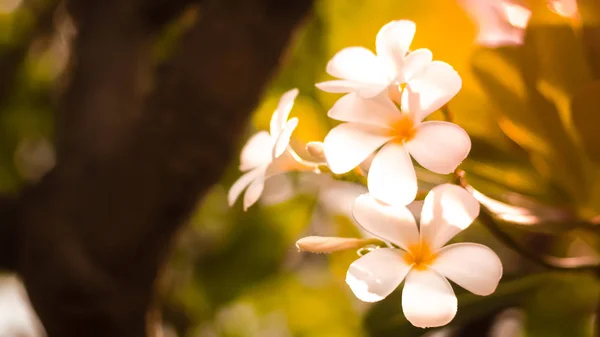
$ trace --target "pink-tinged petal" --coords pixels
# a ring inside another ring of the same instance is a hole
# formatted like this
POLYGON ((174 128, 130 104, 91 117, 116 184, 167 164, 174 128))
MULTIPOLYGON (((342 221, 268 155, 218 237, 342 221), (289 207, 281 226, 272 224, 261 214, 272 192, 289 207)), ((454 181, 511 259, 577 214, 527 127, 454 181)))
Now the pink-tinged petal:
POLYGON ((349 93, 338 100, 328 112, 328 116, 333 119, 348 122, 353 122, 382 127, 387 127, 393 124, 401 118, 400 113, 392 101, 384 97, 380 97, 367 99, 356 93, 349 93))
POLYGON ((287 147, 285 151, 278 157, 274 158, 272 162, 268 165, 266 170, 265 177, 268 178, 281 174, 293 171, 314 171, 315 166, 308 163, 302 160, 299 156, 291 147, 287 147))
POLYGON ((331 75, 350 82, 356 83, 358 92, 362 95, 370 97, 375 96, 387 87, 391 80, 388 76, 383 63, 368 49, 361 47, 349 47, 341 50, 330 60, 327 66, 327 72, 331 75))
POLYGON ((264 175, 259 175, 250 184, 246 190, 243 201, 243 206, 244 212, 255 203, 260 197, 264 189, 265 177, 264 175))
POLYGON ((439 249, 452 238, 461 231, 467 228, 479 215, 480 207, 479 203, 470 193, 460 186, 449 184, 443 184, 437 186, 430 191, 425 199, 421 215, 420 230, 422 240, 427 242, 433 250, 439 249))
POLYGON ((407 275, 402 295, 402 306, 405 317, 414 326, 423 328, 444 326, 450 322, 455 317, 457 310, 457 299, 450 284, 442 275, 431 269, 425 270, 412 269, 407 275))
POLYGON ((404 61, 404 82, 410 81, 411 79, 419 74, 426 69, 428 65, 432 62, 432 53, 429 49, 422 48, 409 53, 406 57, 404 61))
POLYGON ((468 134, 459 126, 452 123, 440 121, 428 121, 418 125, 414 138, 405 144, 411 156, 421 165, 425 168, 436 173, 443 174, 447 174, 452 173, 467 156, 471 148, 471 142, 468 134))
POLYGON ((333 173, 340 174, 346 173, 357 166, 379 147, 392 138, 389 131, 385 129, 357 123, 344 123, 332 129, 325 138, 323 143, 325 155, 329 166, 333 173))
POLYGON ((274 158, 279 157, 285 151, 289 144, 291 136, 298 124, 298 118, 294 117, 288 121, 277 137, 275 144, 272 150, 272 154, 274 158))
POLYGON ((265 131, 260 131, 252 136, 247 142, 242 149, 240 157, 240 165, 239 169, 242 171, 247 171, 262 165, 268 164, 272 159, 272 154, 274 143, 274 139, 265 131))
POLYGON ((372 234, 386 241, 391 242, 406 250, 410 246, 418 243, 420 238, 416 223, 414 218, 410 211, 404 206, 393 206, 382 204, 368 194, 361 194, 354 202, 352 213, 359 225, 372 234))
POLYGON ((495 291, 502 276, 503 269, 501 261, 495 252, 483 245, 472 243, 460 243, 447 246, 436 252, 437 256, 431 267, 450 280, 469 291, 477 295, 485 296, 489 295, 495 291))
POLYGON ((376 154, 372 162, 368 175, 368 187, 372 196, 385 203, 392 205, 407 205, 415 199, 417 192, 417 179, 413 164, 408 153, 403 145, 395 142, 390 142, 384 146, 376 154))
POLYGON ((420 219, 423 206, 424 202, 424 200, 416 200, 406 206, 407 207, 413 216, 416 222, 420 224, 420 219))
POLYGON ((357 298, 365 302, 374 302, 382 300, 394 291, 400 284, 412 266, 408 265, 403 257, 404 252, 396 249, 386 248, 380 248, 363 256, 351 264, 346 275, 346 281, 357 298))
POLYGON ((382 59, 395 78, 402 77, 405 63, 404 60, 405 56, 409 49, 414 37, 416 30, 416 26, 414 22, 406 20, 399 20, 390 22, 382 27, 379 31, 376 37, 376 46, 377 56, 382 59))
POLYGON ((285 126, 292 108, 295 100, 299 92, 298 89, 292 89, 283 94, 274 113, 273 114, 270 123, 270 132, 273 137, 277 137, 278 134, 282 131, 285 126))
POLYGON ((420 116, 421 107, 420 109, 420 94, 412 89, 410 85, 407 85, 405 89, 402 94, 401 103, 401 110, 408 113, 415 126, 420 124, 421 119, 420 116))
POLYGON ((531 10, 523 6, 512 1, 502 0, 460 0, 459 2, 471 17, 478 27, 478 35, 476 39, 478 44, 494 48, 502 46, 519 45, 523 44, 525 30, 531 16, 531 10))
POLYGON ((265 173, 266 166, 256 167, 255 169, 244 174, 232 185, 228 193, 228 203, 231 207, 235 202, 244 189, 260 176, 264 175, 265 173))
MULTIPOLYGON (((420 99, 419 103, 420 111, 416 114, 420 121, 447 103, 460 91, 462 84, 462 79, 458 74, 449 64, 439 61, 433 61, 423 70, 411 79, 408 83, 414 92, 418 93, 420 99)), ((403 94, 402 100, 408 99, 408 92, 406 89, 403 94)))

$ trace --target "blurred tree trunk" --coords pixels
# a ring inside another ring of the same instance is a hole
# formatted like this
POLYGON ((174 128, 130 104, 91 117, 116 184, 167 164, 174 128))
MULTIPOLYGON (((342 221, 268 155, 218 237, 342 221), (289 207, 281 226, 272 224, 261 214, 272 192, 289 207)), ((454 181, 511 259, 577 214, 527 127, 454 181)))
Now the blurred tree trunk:
POLYGON ((17 201, 0 202, 0 215, 5 215, 2 229, 7 252, 0 261, 3 267, 16 269, 23 278, 33 304, 50 336, 151 336, 146 317, 152 305, 155 281, 174 235, 207 190, 217 182, 234 153, 249 117, 270 77, 276 69, 295 28, 310 11, 311 0, 281 1, 277 0, 71 0, 66 3, 78 30, 73 51, 69 85, 57 116, 57 166, 40 183, 24 191, 17 201), (157 66, 152 56, 157 39, 166 24, 176 18, 189 6, 199 6, 198 19, 184 35, 168 60, 157 66))

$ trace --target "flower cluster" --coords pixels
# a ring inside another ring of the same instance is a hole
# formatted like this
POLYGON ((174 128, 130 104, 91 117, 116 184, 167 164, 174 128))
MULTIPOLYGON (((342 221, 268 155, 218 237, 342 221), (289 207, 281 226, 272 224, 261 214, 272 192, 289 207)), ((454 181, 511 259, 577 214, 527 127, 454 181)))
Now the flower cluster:
MULTIPOLYGON (((298 124, 298 118, 288 119, 297 92, 296 88, 284 94, 272 118, 269 132, 263 130, 250 138, 241 153, 240 170, 246 172, 229 190, 229 204, 233 204, 245 188, 244 210, 256 202, 262 192, 265 180, 275 175, 291 171, 308 170, 319 173, 322 165, 336 175, 347 174, 360 166, 367 177, 368 192, 357 197, 352 206, 352 214, 363 230, 380 239, 383 246, 372 249, 349 266, 346 281, 355 296, 366 303, 384 299, 404 281, 402 305, 405 316, 416 327, 434 327, 448 324, 457 312, 457 299, 447 279, 478 295, 489 295, 495 290, 502 275, 502 264, 496 254, 483 245, 468 243, 445 244, 461 231, 469 226, 479 214, 479 204, 468 191, 458 185, 444 184, 433 188, 426 197, 420 215, 420 227, 407 206, 416 199, 418 188, 417 177, 412 159, 425 169, 440 174, 451 174, 468 155, 471 145, 469 136, 461 127, 450 122, 425 120, 428 116, 448 103, 460 90, 462 82, 457 72, 447 63, 434 60, 429 49, 409 49, 417 28, 412 21, 402 20, 388 23, 377 33, 375 53, 363 47, 351 47, 343 49, 333 56, 327 66, 327 72, 337 79, 316 84, 322 91, 344 94, 328 112, 328 117, 343 122, 329 131, 322 143, 311 143, 307 150, 326 162, 317 163, 300 157, 289 144, 292 133, 298 124)), ((356 248, 362 240, 346 241, 342 238, 313 238, 303 241, 303 249, 318 251, 356 248)))

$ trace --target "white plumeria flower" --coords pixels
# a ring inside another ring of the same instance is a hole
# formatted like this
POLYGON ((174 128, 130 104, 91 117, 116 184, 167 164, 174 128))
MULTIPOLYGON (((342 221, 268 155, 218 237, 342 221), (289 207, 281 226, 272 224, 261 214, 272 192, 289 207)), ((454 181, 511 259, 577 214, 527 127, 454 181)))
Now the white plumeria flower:
POLYGON ((460 87, 461 80, 452 67, 443 62, 436 61, 432 65, 432 52, 427 49, 418 49, 408 53, 417 27, 414 22, 406 20, 391 21, 381 28, 376 37, 376 55, 364 47, 351 47, 345 48, 338 52, 329 62, 326 69, 329 74, 340 79, 318 83, 317 87, 326 92, 339 93, 358 92, 362 97, 370 98, 388 90, 391 96, 397 101, 399 100, 401 86, 406 84, 411 86, 415 92, 444 90, 438 86, 450 83, 458 83, 457 92, 460 87))
POLYGON ((244 210, 246 210, 256 202, 263 192, 265 180, 276 175, 292 171, 315 170, 315 166, 302 160, 289 145, 291 135, 298 124, 298 118, 287 119, 298 94, 298 89, 293 89, 283 94, 270 122, 270 131, 260 131, 251 137, 241 151, 240 164, 240 170, 246 172, 231 187, 228 194, 228 202, 230 206, 234 204, 241 193, 246 189, 243 201, 244 210))
POLYGON ((432 189, 425 199, 420 220, 420 232, 411 212, 405 207, 384 205, 378 202, 367 194, 358 197, 355 202, 353 212, 356 219, 362 227, 376 236, 400 248, 379 248, 363 256, 351 264, 347 273, 346 281, 355 295, 361 300, 367 302, 374 302, 382 300, 390 294, 405 280, 402 296, 402 307, 407 320, 417 327, 434 327, 446 325, 454 318, 457 310, 457 299, 450 284, 447 279, 475 294, 485 296, 494 292, 502 275, 502 265, 498 256, 488 247, 473 243, 460 243, 443 246, 458 233, 468 227, 479 214, 479 204, 467 191, 460 187, 445 183, 432 189))
POLYGON ((560 15, 564 17, 573 18, 577 18, 579 14, 577 2, 576 0, 548 0, 548 6, 551 10, 560 15))
POLYGON ((524 35, 531 16, 531 11, 521 4, 511 0, 460 0, 458 1, 471 17, 478 27, 478 35, 476 39, 478 44, 489 47, 495 47, 515 45, 521 45, 524 39, 524 35))
MULTIPOLYGON (((446 91, 430 92, 430 101, 422 99, 423 95, 412 92, 411 87, 406 87, 407 99, 403 99, 401 111, 386 96, 375 99, 366 99, 354 93, 341 97, 329 112, 329 117, 346 122, 332 129, 326 136, 324 142, 324 151, 331 171, 337 174, 342 174, 351 170, 362 162, 381 146, 372 160, 368 173, 368 187, 372 196, 385 203, 406 205, 414 200, 417 192, 417 180, 411 156, 426 169, 441 174, 451 173, 467 156, 471 147, 471 142, 467 133, 456 124, 442 121, 430 121, 422 122, 424 118, 444 104, 456 93, 451 84, 446 91)), ((439 78, 438 82, 443 82, 445 78, 439 78)))

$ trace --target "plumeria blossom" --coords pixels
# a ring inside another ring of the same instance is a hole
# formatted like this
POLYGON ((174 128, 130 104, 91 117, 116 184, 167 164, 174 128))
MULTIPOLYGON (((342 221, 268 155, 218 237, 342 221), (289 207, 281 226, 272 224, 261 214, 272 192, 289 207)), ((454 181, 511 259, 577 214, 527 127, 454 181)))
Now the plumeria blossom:
POLYGON ((521 45, 524 39, 524 35, 531 16, 531 10, 518 2, 510 0, 459 0, 459 2, 471 17, 478 27, 477 43, 489 47, 496 47, 514 45, 521 45))
MULTIPOLYGON (((452 173, 470 152, 471 144, 468 134, 460 127, 453 123, 441 121, 423 121, 423 119, 446 103, 456 92, 456 83, 448 84, 445 91, 429 92, 429 99, 421 99, 425 96, 415 93, 409 85, 406 89, 407 99, 402 99, 400 111, 389 98, 366 99, 355 93, 351 93, 339 99, 329 112, 329 117, 345 122, 330 130, 324 140, 324 153, 331 171, 337 174, 343 174, 357 166, 379 148, 372 160, 368 173, 368 187, 372 196, 385 203, 406 205, 415 199, 417 191, 417 179, 411 156, 424 168, 440 174, 452 173)), ((445 78, 438 78, 437 81, 444 82, 445 78)), ((431 73, 432 81, 436 72, 431 73)))
MULTIPOLYGON (((438 91, 448 92, 446 85, 457 91, 450 95, 455 95, 460 88, 461 79, 451 66, 441 61, 432 61, 432 52, 427 49, 418 49, 409 53, 409 49, 416 31, 416 26, 414 22, 406 20, 391 21, 382 27, 376 37, 376 54, 363 47, 350 47, 342 49, 329 61, 326 70, 331 75, 340 79, 318 83, 317 87, 326 92, 339 93, 346 93, 355 92, 366 98, 374 97, 381 93, 389 94, 398 101, 402 94, 402 86, 409 85, 417 92, 425 92, 432 96, 436 96, 438 91)), ((434 99, 439 97, 422 97, 434 99)))
POLYGON ((288 118, 298 92, 298 89, 292 89, 282 96, 271 119, 269 132, 262 130, 251 137, 241 151, 240 164, 240 170, 245 172, 231 187, 228 194, 228 202, 230 206, 234 204, 241 193, 246 190, 243 201, 244 210, 246 210, 257 201, 263 192, 265 180, 278 174, 293 171, 315 170, 316 166, 301 159, 289 145, 291 136, 298 123, 298 118, 288 118))
POLYGON ((347 273, 346 281, 355 295, 361 300, 367 302, 380 301, 389 295, 405 280, 402 296, 402 307, 407 320, 417 327, 434 327, 446 325, 454 318, 457 310, 457 299, 448 279, 475 294, 485 296, 494 292, 502 275, 502 264, 497 255, 488 247, 473 243, 459 243, 443 246, 458 233, 468 227, 479 214, 479 204, 467 191, 460 187, 449 184, 443 184, 432 189, 425 199, 421 214, 419 229, 413 216, 406 207, 386 205, 380 203, 366 193, 356 199, 353 210, 355 218, 363 228, 385 241, 394 244, 393 248, 378 248, 360 258, 351 264, 347 273))
POLYGON ((578 6, 576 0, 548 0, 548 6, 551 10, 560 15, 564 17, 575 18, 579 15, 578 6))

